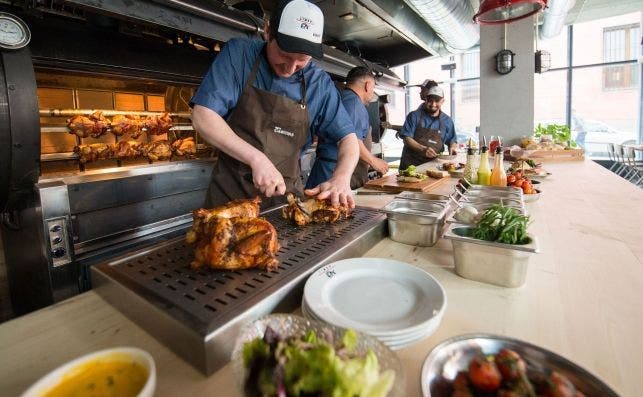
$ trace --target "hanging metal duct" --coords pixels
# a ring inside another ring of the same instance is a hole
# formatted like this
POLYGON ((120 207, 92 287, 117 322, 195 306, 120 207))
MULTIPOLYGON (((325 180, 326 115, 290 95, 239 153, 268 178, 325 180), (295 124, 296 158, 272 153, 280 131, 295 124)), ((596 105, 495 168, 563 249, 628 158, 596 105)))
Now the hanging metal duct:
POLYGON ((475 25, 472 20, 474 14, 474 10, 471 6, 470 0, 404 0, 410 5, 423 17, 436 32, 440 38, 444 41, 447 49, 451 52, 455 53, 465 51, 477 45, 480 39, 479 26, 475 25))
POLYGON ((544 11, 544 18, 543 23, 540 29, 540 37, 544 39, 555 37, 560 33, 569 10, 574 6, 576 0, 549 0, 547 8, 544 11))

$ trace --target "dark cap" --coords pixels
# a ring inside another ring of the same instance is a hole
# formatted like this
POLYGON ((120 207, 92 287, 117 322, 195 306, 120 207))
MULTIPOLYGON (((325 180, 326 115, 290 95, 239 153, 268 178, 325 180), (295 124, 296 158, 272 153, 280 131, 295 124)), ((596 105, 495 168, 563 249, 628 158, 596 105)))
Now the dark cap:
POLYGON ((281 0, 271 16, 270 24, 273 34, 280 48, 285 52, 306 54, 319 59, 323 56, 322 47, 322 41, 324 21, 323 13, 316 5, 304 0, 281 0))
POLYGON ((372 71, 368 67, 362 66, 356 66, 349 71, 346 78, 346 83, 350 84, 364 78, 369 76, 374 78, 372 71))

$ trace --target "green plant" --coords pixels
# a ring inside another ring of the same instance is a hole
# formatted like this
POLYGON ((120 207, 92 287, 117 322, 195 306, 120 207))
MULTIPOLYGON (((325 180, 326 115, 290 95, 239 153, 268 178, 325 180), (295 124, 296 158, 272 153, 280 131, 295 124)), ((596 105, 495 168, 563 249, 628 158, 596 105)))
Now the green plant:
POLYGON ((534 131, 534 136, 539 138, 543 135, 550 135, 555 143, 560 144, 566 146, 575 147, 577 146, 576 142, 572 139, 570 130, 568 126, 563 124, 549 124, 545 126, 539 123, 536 127, 534 131))

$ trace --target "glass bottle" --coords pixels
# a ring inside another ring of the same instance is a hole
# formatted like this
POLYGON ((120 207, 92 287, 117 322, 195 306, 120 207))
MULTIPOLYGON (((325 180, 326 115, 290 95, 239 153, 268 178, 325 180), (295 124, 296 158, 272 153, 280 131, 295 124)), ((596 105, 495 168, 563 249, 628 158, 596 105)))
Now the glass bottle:
POLYGON ((494 166, 490 176, 490 185, 495 186, 500 186, 507 187, 507 177, 503 162, 503 151, 501 146, 497 146, 495 152, 494 166))
POLYGON ((475 161, 475 151, 472 147, 468 147, 467 151, 466 162, 464 170, 463 177, 467 182, 472 183, 477 183, 477 173, 475 161))
POLYGON ((488 150, 485 142, 481 148, 480 163, 477 173, 478 179, 478 184, 483 185, 490 185, 490 179, 491 171, 489 167, 488 150))

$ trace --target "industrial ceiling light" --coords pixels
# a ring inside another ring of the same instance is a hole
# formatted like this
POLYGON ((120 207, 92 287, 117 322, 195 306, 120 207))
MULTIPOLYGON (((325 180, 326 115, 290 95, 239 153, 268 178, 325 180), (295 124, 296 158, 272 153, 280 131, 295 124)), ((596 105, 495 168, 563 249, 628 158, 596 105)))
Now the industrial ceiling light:
POLYGON ((487 25, 505 23, 510 23, 515 21, 532 15, 545 8, 547 4, 547 0, 481 0, 479 12, 475 14, 473 20, 482 25, 487 25))

